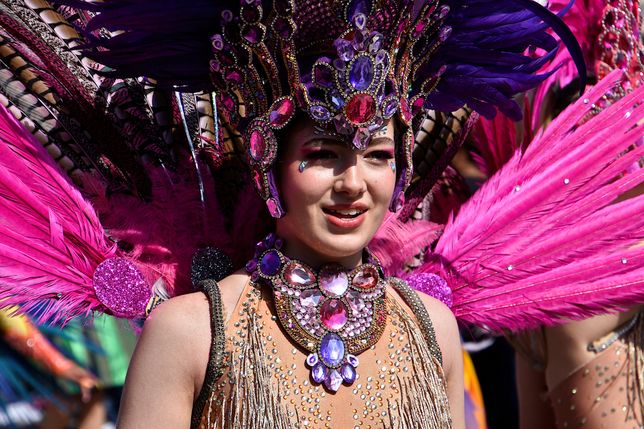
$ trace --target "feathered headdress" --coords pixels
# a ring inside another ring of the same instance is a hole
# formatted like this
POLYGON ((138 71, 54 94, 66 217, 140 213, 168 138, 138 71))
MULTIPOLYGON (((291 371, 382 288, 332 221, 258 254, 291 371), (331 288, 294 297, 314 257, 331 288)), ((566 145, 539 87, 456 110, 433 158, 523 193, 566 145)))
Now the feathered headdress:
POLYGON ((89 22, 88 33, 103 28, 113 32, 109 38, 93 37, 91 57, 113 69, 116 76, 146 76, 160 85, 187 90, 215 90, 219 115, 227 131, 242 134, 241 145, 251 168, 254 184, 275 218, 284 215, 273 172, 278 143, 275 132, 288 124, 298 110, 306 112, 314 121, 349 139, 357 149, 366 147, 373 131, 395 116, 405 137, 397 155, 399 176, 391 206, 392 211, 402 207, 403 193, 410 182, 414 136, 418 123, 428 109, 449 112, 467 105, 486 116, 493 116, 497 109, 515 118, 521 113, 512 96, 533 87, 546 77, 535 74, 556 53, 557 41, 545 31, 550 27, 567 42, 581 69, 584 65, 578 46, 569 31, 557 16, 531 0, 445 0, 441 1, 343 0, 316 2, 298 0, 196 1, 187 4, 175 1, 114 1, 92 4, 70 0, 66 2, 100 13, 89 22), (544 52, 539 56, 525 53, 529 50, 544 52))

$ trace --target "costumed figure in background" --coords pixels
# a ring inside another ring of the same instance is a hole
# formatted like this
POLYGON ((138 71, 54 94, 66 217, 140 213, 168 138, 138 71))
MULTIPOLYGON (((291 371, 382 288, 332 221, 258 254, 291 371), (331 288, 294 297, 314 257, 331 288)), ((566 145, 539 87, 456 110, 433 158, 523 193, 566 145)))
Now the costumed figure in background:
MULTIPOLYGON (((8 410, 12 403, 21 402, 29 403, 36 399, 42 399, 51 402, 55 406, 66 409, 56 396, 55 391, 54 377, 74 383, 79 387, 83 401, 88 401, 92 395, 92 389, 98 385, 96 377, 60 353, 25 315, 10 315, 10 309, 3 309, 0 313, 0 330, 2 337, 0 360, 2 364, 2 370, 0 374, 0 405, 8 419, 12 419, 13 412, 8 410), (21 359, 6 347, 7 345, 20 355, 21 359)), ((43 416, 39 416, 31 423, 36 423, 43 416)), ((7 421, 8 426, 12 425, 7 421)))
POLYGON ((614 177, 642 155, 642 148, 623 154, 641 135, 641 88, 582 123, 592 104, 613 88, 620 76, 612 73, 563 114, 522 153, 518 153, 442 226, 423 221, 405 223, 442 173, 478 114, 471 113, 446 145, 450 114, 465 105, 490 118, 499 110, 517 120, 521 110, 511 97, 536 85, 548 76, 535 73, 556 54, 557 42, 546 30, 549 26, 565 40, 585 78, 580 50, 562 20, 532 0, 264 2, 257 0, 239 2, 73 2, 55 9, 44 1, 1 0, 0 51, 2 55, 0 147, 0 298, 25 310, 44 305, 43 317, 63 322, 94 310, 131 318, 144 316, 168 296, 203 289, 161 304, 148 319, 130 368, 121 415, 122 426, 201 427, 385 426, 443 428, 464 426, 461 351, 454 319, 498 329, 516 330, 581 318, 644 300, 644 250, 637 248, 644 222, 631 216, 644 208, 643 197, 609 204, 643 178, 637 171, 614 177), (433 138, 414 148, 414 135, 431 110, 433 138), (428 246, 422 265, 406 274, 406 262, 428 246), (402 278, 435 298, 416 294, 402 278), (229 276, 229 266, 246 268, 229 276))

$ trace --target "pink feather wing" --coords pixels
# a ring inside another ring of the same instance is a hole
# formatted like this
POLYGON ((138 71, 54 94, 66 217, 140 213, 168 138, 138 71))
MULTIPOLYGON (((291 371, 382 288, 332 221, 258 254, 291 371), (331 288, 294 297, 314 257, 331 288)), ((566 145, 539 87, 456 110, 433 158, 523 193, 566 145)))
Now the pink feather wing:
POLYGON ((522 329, 616 310, 644 301, 644 195, 615 204, 618 196, 644 181, 643 170, 628 170, 628 166, 644 154, 643 148, 632 149, 643 137, 644 88, 640 88, 584 123, 594 103, 619 80, 619 71, 607 77, 555 120, 545 133, 535 139, 522 155, 519 151, 462 207, 457 217, 447 224, 428 263, 420 268, 420 272, 435 272, 445 276, 453 292, 453 312, 464 322, 485 325, 494 329, 522 329))

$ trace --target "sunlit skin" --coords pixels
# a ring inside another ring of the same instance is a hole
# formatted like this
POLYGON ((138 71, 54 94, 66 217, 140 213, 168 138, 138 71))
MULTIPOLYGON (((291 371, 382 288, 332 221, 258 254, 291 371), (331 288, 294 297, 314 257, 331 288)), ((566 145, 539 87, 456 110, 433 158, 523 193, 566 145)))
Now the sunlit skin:
POLYGON ((362 263, 362 251, 379 228, 388 210, 396 180, 396 174, 392 167, 395 157, 394 126, 392 122, 374 134, 370 144, 365 150, 356 150, 347 139, 316 131, 311 121, 301 121, 285 136, 286 149, 280 163, 280 195, 285 205, 287 214, 277 221, 277 234, 285 240, 285 254, 294 256, 316 267, 330 260, 337 261, 349 269, 362 263), (306 167, 300 172, 301 161, 306 161, 306 167))

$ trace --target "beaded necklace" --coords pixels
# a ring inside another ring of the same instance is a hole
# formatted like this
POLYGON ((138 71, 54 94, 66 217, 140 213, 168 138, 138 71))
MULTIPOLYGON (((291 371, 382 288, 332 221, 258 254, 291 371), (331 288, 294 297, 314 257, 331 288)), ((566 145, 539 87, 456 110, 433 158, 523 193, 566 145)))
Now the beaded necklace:
POLYGON ((336 392, 343 383, 350 385, 356 380, 359 361, 357 355, 376 344, 382 335, 387 320, 387 311, 384 298, 386 285, 381 267, 376 258, 366 252, 366 263, 348 271, 336 263, 326 264, 316 271, 305 263, 285 256, 281 251, 284 242, 271 233, 256 246, 255 258, 245 264, 253 282, 263 281, 272 287, 278 320, 291 339, 310 352, 305 361, 311 372, 311 378, 315 383, 322 384, 330 391, 336 392))

